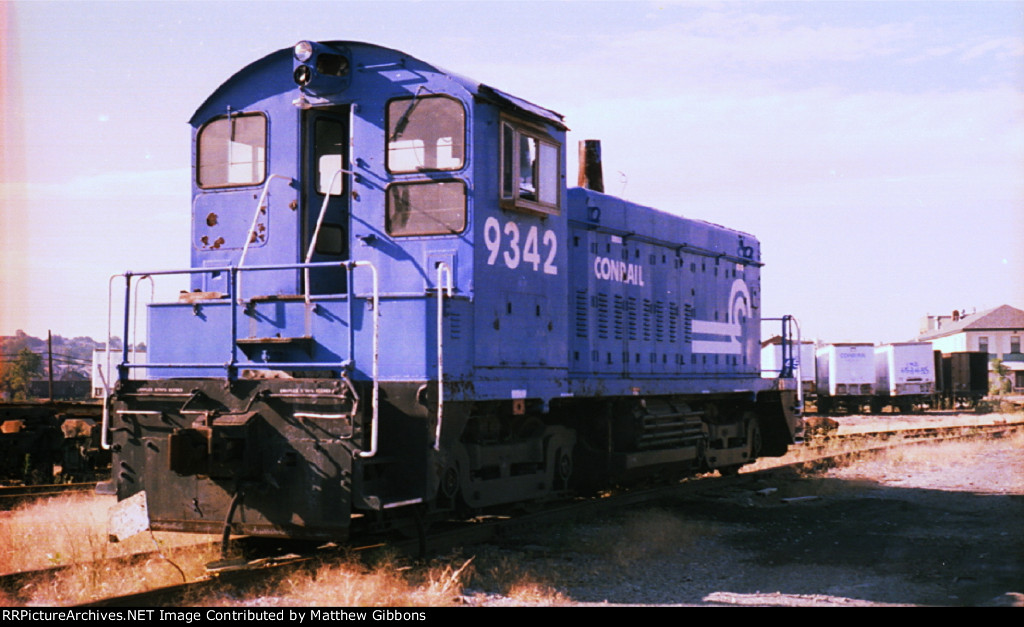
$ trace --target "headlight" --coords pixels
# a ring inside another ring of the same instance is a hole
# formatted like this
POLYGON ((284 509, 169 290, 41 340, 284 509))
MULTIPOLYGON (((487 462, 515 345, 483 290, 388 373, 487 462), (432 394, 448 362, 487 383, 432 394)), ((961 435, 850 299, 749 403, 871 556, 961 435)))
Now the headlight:
POLYGON ((312 79, 312 70, 309 66, 301 65, 295 69, 293 76, 295 83, 301 86, 305 86, 309 84, 312 79))
POLYGON ((313 46, 311 42, 307 41, 299 41, 294 47, 294 56, 300 63, 304 63, 312 57, 313 53, 313 46))

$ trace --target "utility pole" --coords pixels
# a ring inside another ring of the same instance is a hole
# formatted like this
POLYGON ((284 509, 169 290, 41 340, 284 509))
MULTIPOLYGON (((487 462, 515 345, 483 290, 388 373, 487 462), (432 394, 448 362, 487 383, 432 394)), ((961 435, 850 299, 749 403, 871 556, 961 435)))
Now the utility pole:
POLYGON ((53 375, 53 361, 52 338, 52 331, 48 329, 48 390, 49 400, 52 404, 54 400, 54 392, 53 388, 54 384, 53 375))

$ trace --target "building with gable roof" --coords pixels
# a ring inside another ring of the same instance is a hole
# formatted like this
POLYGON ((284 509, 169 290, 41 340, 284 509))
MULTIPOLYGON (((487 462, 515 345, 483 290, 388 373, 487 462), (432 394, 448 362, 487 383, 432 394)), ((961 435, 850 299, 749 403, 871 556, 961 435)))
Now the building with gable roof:
POLYGON ((930 342, 935 350, 947 353, 969 351, 987 352, 990 360, 999 359, 1012 372, 1011 379, 1015 391, 1024 391, 1024 354, 1021 349, 1024 344, 1024 312, 1007 304, 998 307, 974 313, 961 313, 955 310, 951 315, 927 316, 922 319, 920 333, 916 340, 930 342))

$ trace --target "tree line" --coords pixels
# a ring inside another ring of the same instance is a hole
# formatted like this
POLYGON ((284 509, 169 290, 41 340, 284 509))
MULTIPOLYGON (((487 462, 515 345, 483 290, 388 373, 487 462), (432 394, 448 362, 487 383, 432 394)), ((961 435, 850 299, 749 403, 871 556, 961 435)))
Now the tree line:
MULTIPOLYGON (((92 354, 95 349, 104 348, 104 344, 89 337, 65 338, 54 334, 49 339, 32 337, 20 330, 14 336, 0 336, 0 398, 10 401, 28 400, 30 383, 34 380, 50 378, 49 365, 53 362, 53 380, 82 379, 91 379, 92 354)), ((113 337, 110 343, 112 349, 119 350, 124 346, 119 338, 113 337)), ((141 344, 135 347, 141 351, 145 346, 141 344)))

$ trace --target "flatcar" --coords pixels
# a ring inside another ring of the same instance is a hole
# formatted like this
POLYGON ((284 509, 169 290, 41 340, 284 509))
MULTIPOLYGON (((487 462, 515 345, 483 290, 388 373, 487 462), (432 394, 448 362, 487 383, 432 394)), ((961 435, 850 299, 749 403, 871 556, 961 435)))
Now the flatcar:
POLYGON ((122 511, 141 509, 151 529, 339 541, 362 529, 384 529, 458 512, 551 498, 649 477, 674 477, 710 468, 730 473, 761 456, 779 456, 801 438, 802 423, 792 377, 761 379, 761 244, 750 234, 644 207, 587 187, 567 188, 566 121, 555 112, 386 47, 349 41, 302 42, 253 62, 221 85, 192 115, 191 264, 187 269, 126 273, 111 282, 124 287, 124 338, 128 336, 139 281, 186 274, 190 286, 174 301, 147 305, 147 363, 133 363, 124 355, 105 406, 103 442, 114 450, 111 484, 122 511))

